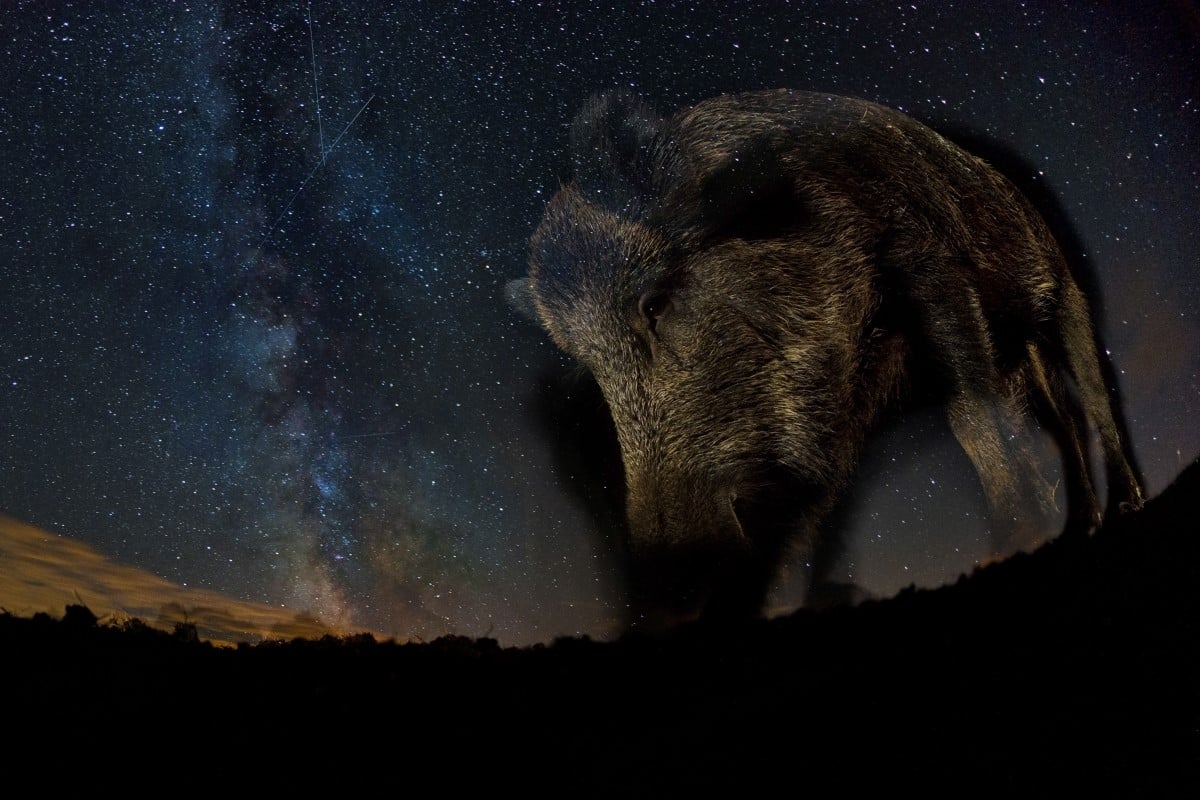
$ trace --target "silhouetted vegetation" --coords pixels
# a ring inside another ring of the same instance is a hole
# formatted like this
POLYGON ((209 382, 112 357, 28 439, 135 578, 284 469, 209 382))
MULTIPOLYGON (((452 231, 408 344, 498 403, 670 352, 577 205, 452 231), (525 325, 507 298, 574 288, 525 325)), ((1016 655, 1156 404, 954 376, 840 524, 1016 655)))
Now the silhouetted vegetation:
POLYGON ((106 626, 83 605, 68 606, 63 617, 0 615, 6 763, 14 767, 48 761, 126 784, 154 764, 174 763, 212 780, 244 774, 293 776, 345 771, 358 783, 398 787, 431 780, 456 794, 472 783, 494 788, 516 785, 563 797, 727 793, 757 796, 776 784, 800 795, 810 786, 833 785, 848 797, 882 784, 896 797, 904 790, 953 791, 958 795, 1156 797, 1195 797, 1200 749, 1200 549, 1196 532, 1200 461, 1145 508, 1088 537, 1061 538, 936 590, 906 590, 894 598, 728 627, 686 626, 658 636, 632 635, 608 643, 573 637, 521 649, 456 635, 414 645, 378 640, 365 634, 217 647, 186 631, 159 631, 135 619, 106 626), (130 768, 113 771, 114 755, 130 768))

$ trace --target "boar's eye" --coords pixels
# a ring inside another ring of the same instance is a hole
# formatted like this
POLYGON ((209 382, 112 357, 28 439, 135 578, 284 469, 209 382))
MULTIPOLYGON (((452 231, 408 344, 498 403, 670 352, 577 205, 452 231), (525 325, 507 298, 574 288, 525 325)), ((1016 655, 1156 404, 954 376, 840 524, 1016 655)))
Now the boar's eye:
POLYGON ((654 290, 643 293, 639 301, 639 312, 645 320, 651 332, 656 334, 658 324, 669 312, 672 307, 671 297, 667 292, 660 290, 654 290))

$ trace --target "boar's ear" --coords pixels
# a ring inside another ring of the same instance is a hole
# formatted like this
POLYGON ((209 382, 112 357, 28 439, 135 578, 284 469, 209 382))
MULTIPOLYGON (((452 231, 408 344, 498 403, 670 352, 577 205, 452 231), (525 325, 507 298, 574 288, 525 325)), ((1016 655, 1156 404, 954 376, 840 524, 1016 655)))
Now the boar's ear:
POLYGON ((764 132, 737 143, 727 156, 696 179, 694 205, 698 224, 708 236, 752 239, 772 237, 803 223, 806 214, 803 199, 796 191, 795 180, 785 161, 787 138, 778 132, 764 132))
POLYGON ((508 281, 504 289, 505 299, 509 306, 528 320, 540 323, 533 300, 529 277, 523 277, 508 281))
POLYGON ((571 133, 571 147, 574 177, 586 199, 615 211, 634 214, 645 204, 652 190, 656 141, 664 123, 643 99, 623 90, 614 90, 592 97, 575 117, 571 133))

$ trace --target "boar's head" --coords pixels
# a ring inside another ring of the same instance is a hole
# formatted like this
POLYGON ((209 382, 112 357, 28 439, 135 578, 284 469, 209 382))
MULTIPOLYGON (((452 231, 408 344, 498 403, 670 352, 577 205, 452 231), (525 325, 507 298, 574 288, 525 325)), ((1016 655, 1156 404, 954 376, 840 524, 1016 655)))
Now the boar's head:
POLYGON ((634 97, 612 93, 593 99, 576 118, 572 132, 573 180, 554 194, 531 241, 529 275, 507 285, 508 301, 536 319, 560 348, 586 366, 600 386, 615 423, 626 478, 628 523, 636 591, 650 606, 685 615, 698 610, 738 616, 758 611, 784 544, 806 539, 847 477, 875 396, 892 390, 886 336, 862 337, 878 303, 865 260, 877 233, 842 194, 824 196, 822 187, 800 185, 785 124, 773 114, 723 107, 663 120, 634 97))

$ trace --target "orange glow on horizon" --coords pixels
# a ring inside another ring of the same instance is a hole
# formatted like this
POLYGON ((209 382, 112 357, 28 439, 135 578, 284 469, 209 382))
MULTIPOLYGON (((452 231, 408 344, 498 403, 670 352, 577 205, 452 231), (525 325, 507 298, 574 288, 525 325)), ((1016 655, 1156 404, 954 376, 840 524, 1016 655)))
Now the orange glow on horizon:
POLYGON ((85 604, 104 624, 136 619, 154 628, 171 631, 177 623, 193 623, 201 640, 230 647, 238 643, 370 633, 380 640, 391 638, 371 631, 329 625, 308 612, 239 600, 213 591, 177 585, 146 571, 112 561, 84 543, 33 526, 0 513, 0 609, 21 617, 31 617, 41 611, 59 619, 68 605, 85 604))

